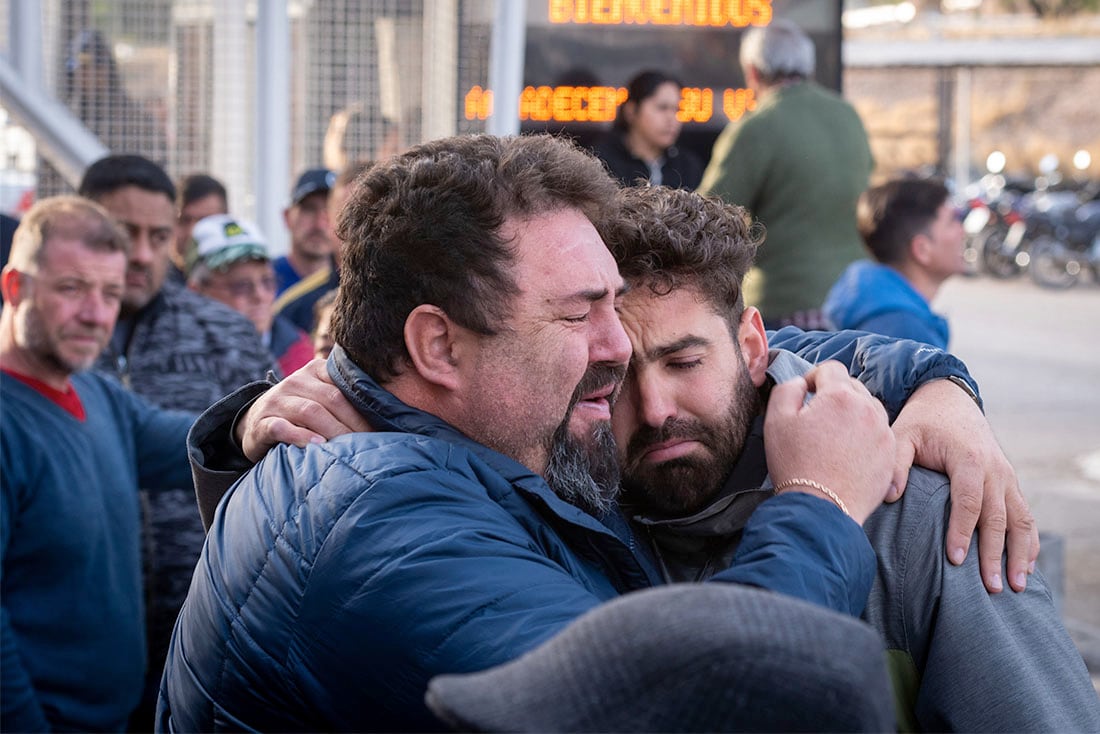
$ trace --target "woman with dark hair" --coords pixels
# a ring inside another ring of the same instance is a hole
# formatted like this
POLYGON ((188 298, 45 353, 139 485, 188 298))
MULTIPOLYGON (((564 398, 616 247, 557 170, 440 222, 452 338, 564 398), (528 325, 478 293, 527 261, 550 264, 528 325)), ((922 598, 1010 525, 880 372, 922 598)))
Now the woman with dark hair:
POLYGON ((96 135, 112 153, 139 154, 162 166, 167 165, 167 144, 163 125, 144 103, 131 97, 127 90, 109 38, 98 29, 90 28, 81 31, 70 43, 66 60, 62 98, 92 133, 96 135))
POLYGON ((694 189, 701 181, 703 165, 700 159, 689 151, 677 148, 675 144, 680 134, 682 123, 677 119, 682 83, 662 71, 642 71, 629 82, 627 99, 620 107, 612 128, 594 151, 605 163, 611 173, 624 185, 635 185, 642 179, 653 185, 664 185, 677 188, 694 189))

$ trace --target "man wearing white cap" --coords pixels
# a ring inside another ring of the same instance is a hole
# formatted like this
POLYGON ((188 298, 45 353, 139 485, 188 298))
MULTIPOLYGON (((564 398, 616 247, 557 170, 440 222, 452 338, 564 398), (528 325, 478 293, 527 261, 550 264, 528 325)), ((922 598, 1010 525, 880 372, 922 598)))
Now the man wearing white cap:
POLYGON ((286 318, 274 315, 276 277, 263 236, 253 224, 226 214, 216 214, 202 219, 194 226, 188 257, 188 284, 193 290, 229 306, 250 320, 285 374, 293 372, 312 358, 313 350, 309 336, 286 318))

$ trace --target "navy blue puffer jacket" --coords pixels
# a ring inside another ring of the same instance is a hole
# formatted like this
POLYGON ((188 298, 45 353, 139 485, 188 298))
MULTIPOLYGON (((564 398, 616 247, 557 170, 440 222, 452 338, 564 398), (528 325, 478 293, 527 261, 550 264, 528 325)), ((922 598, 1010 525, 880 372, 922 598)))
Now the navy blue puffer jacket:
MULTIPOLYGON (((172 640, 162 684, 157 726, 160 731, 271 730, 439 730, 422 701, 428 680, 436 674, 479 670, 513 659, 550 637, 589 609, 620 594, 659 583, 659 574, 617 510, 600 520, 559 499, 538 476, 511 459, 475 443, 438 418, 405 405, 362 372, 337 347, 328 366, 339 387, 380 432, 350 435, 304 449, 278 446, 232 489, 220 503, 172 640)), ((736 566, 712 579, 749 583, 788 592, 859 615, 874 574, 874 557, 863 531, 828 502, 796 493, 766 501, 746 529, 736 566)))

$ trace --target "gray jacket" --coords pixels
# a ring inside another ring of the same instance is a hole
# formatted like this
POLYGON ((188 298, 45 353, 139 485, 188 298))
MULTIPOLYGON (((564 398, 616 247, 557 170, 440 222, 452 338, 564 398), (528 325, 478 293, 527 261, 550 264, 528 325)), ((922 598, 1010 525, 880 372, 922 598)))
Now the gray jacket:
MULTIPOLYGON (((899 728, 935 731, 1100 731, 1100 701, 1081 658, 1062 624, 1045 580, 1039 572, 1030 577, 1026 592, 986 593, 980 577, 976 535, 963 566, 949 564, 944 549, 950 498, 946 476, 915 466, 901 501, 881 506, 863 525, 878 557, 878 571, 863 617, 881 633, 886 643, 897 703, 899 728)), ((744 523, 756 505, 773 492, 764 457, 762 420, 756 421, 741 456, 718 498, 708 507, 688 518, 657 520, 635 516, 651 537, 668 581, 702 580, 727 565, 736 549, 744 523)), ((812 366, 787 351, 773 350, 768 375, 778 383, 805 373, 812 366)))
MULTIPOLYGON (((150 402, 162 408, 200 412, 240 386, 263 378, 267 370, 278 369, 251 322, 233 309, 172 282, 165 282, 157 296, 131 319, 118 323, 112 341, 96 363, 97 370, 111 375, 150 402)), ((150 658, 150 677, 158 677, 176 616, 184 600, 205 536, 191 486, 154 493, 142 492, 143 532, 147 603, 146 613, 150 658)))

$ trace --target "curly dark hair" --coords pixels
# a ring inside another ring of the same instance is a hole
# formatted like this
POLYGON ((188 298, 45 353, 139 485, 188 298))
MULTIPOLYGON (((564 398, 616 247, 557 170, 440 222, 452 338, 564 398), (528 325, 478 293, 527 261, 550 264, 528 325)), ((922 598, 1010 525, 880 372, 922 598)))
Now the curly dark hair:
POLYGON ((697 288, 714 309, 726 319, 732 329, 736 327, 744 309, 742 281, 754 261, 756 251, 765 236, 763 226, 753 222, 748 212, 742 207, 725 203, 719 199, 680 189, 659 186, 623 188, 618 194, 618 216, 597 224, 601 235, 616 259, 621 275, 632 288, 647 287, 656 295, 666 295, 677 288, 690 287, 697 288))
POLYGON ((503 137, 476 135, 447 138, 427 143, 379 163, 362 176, 341 217, 337 234, 344 243, 341 283, 332 321, 334 339, 362 369, 382 383, 400 374, 409 365, 403 330, 408 314, 420 304, 434 304, 462 327, 491 336, 509 319, 510 304, 520 290, 511 273, 514 260, 513 244, 499 233, 506 220, 523 219, 563 209, 577 209, 594 222, 611 211, 617 186, 598 159, 565 140, 546 135, 503 137))

